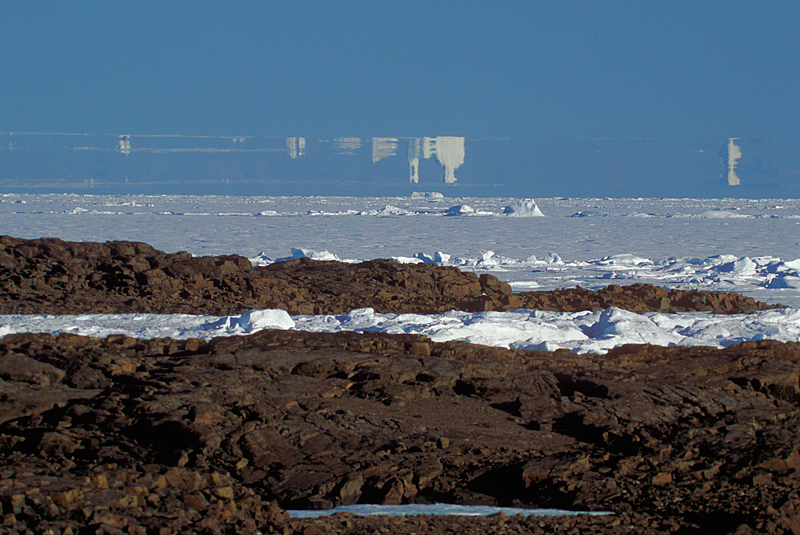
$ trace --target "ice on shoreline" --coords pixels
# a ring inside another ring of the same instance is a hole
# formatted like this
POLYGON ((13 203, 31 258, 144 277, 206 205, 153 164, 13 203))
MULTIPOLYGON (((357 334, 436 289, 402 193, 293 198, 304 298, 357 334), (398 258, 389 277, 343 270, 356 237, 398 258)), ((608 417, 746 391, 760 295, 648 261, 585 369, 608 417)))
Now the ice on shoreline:
POLYGON ((746 315, 715 315, 697 312, 676 314, 654 313, 638 314, 615 308, 592 312, 587 311, 566 313, 525 310, 473 313, 454 311, 441 314, 380 314, 368 307, 342 315, 310 315, 290 316, 283 310, 249 311, 239 315, 223 316, 136 314, 91 314, 60 316, 42 315, 0 315, 0 335, 30 332, 68 333, 99 337, 118 334, 139 338, 210 339, 214 337, 250 334, 265 329, 290 329, 312 332, 333 332, 346 331, 425 335, 437 342, 456 340, 497 347, 551 351, 565 348, 575 353, 602 353, 625 344, 649 344, 663 346, 700 346, 723 347, 750 340, 800 341, 800 310, 788 309, 769 310, 746 315))
POLYGON ((354 514, 358 516, 411 516, 415 515, 456 516, 487 516, 500 513, 510 516, 516 515, 549 517, 555 516, 591 515, 596 516, 614 514, 610 512, 586 511, 573 511, 558 509, 533 509, 509 507, 444 504, 422 504, 388 505, 359 504, 342 506, 327 510, 291 510, 287 511, 292 518, 317 518, 343 512, 354 514))
MULTIPOLYGON (((667 288, 736 291, 746 295, 753 290, 794 290, 790 300, 779 301, 788 306, 800 306, 800 259, 786 260, 774 256, 740 257, 724 254, 701 258, 673 258, 655 260, 631 254, 618 254, 585 261, 565 261, 556 253, 552 252, 541 258, 532 255, 524 259, 511 258, 499 255, 490 250, 475 258, 466 258, 439 251, 432 254, 417 251, 412 257, 396 256, 392 258, 402 263, 432 263, 443 266, 454 266, 466 271, 489 272, 510 283, 515 290, 522 291, 530 289, 552 289, 579 285, 589 289, 597 289, 612 284, 628 285, 639 282, 659 285, 667 288), (557 285, 542 283, 549 280, 573 282, 557 285), (527 281, 513 280, 514 275, 527 275, 527 281)), ((292 248, 292 256, 277 260, 306 257, 318 260, 341 260, 337 255, 326 250, 320 251, 292 248)), ((262 253, 249 259, 256 266, 268 265, 275 262, 262 253)), ((353 263, 361 260, 344 260, 353 263)))

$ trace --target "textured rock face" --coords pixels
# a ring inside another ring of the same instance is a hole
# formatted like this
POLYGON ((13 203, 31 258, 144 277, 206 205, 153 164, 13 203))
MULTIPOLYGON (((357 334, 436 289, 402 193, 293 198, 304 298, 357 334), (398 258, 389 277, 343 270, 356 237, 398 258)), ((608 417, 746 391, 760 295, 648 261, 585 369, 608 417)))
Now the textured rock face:
MULTIPOLYGON (((510 350, 453 342, 439 343, 414 335, 264 331, 245 337, 182 340, 23 334, 0 338, 0 533, 349 533, 800 533, 800 343, 750 342, 724 349, 623 346, 602 356, 510 350), (324 508, 357 502, 395 504, 423 501, 548 507, 621 512, 615 516, 568 518, 461 518, 359 519, 344 515, 318 520, 289 520, 280 507, 324 508)), ((666 291, 649 285, 512 294, 509 286, 492 277, 424 264, 402 265, 386 259, 353 264, 299 260, 254 269, 243 256, 193 258, 186 253, 165 254, 139 242, 80 243, 0 237, 0 313, 164 312, 231 314, 259 308, 283 308, 293 313, 341 313, 368 305, 383 313, 532 308, 564 311, 618 307, 632 310, 747 312, 767 306, 735 294, 666 291)))
POLYGON ((419 520, 361 520, 348 517, 296 522, 282 515, 279 507, 322 508, 357 502, 394 504, 422 501, 555 507, 625 513, 614 517, 544 520, 539 519, 429 520, 432 529, 500 533, 512 527, 520 532, 684 533, 794 533, 799 526, 800 436, 800 343, 750 342, 724 349, 623 346, 603 356, 509 350, 453 342, 437 343, 415 335, 265 331, 246 337, 219 338, 211 341, 138 340, 121 336, 97 339, 68 335, 8 335, 0 341, 0 501, 5 529, 59 529, 108 526, 129 533, 181 532, 312 532, 369 533, 386 528, 399 533, 419 532, 419 520))
POLYGON ((166 254, 144 243, 122 242, 91 243, 67 242, 56 239, 25 240, 2 236, 0 240, 0 314, 48 313, 53 314, 146 312, 227 315, 254 309, 281 308, 292 314, 342 314, 367 305, 382 313, 506 310, 521 308, 561 311, 596 310, 614 306, 635 312, 654 311, 672 312, 696 310, 724 313, 746 313, 770 307, 734 293, 687 291, 668 291, 649 285, 611 286, 596 292, 579 288, 545 292, 512 293, 510 286, 491 275, 460 272, 456 267, 442 267, 430 264, 400 264, 391 260, 373 260, 358 264, 302 259, 254 268, 246 258, 234 255, 214 257, 193 257, 187 253, 166 254))

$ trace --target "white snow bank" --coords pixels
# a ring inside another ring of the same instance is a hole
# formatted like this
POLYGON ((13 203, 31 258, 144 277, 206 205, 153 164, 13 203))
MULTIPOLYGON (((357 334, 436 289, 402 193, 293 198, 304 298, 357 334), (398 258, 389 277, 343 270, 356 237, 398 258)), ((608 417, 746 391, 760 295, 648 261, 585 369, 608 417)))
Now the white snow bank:
POLYGON ((506 206, 503 211, 503 214, 512 217, 544 217, 544 216, 534 199, 523 199, 511 205, 506 206))
POLYGON ((258 310, 243 313, 239 315, 221 317, 180 314, 90 314, 55 316, 49 315, 0 315, 0 337, 14 333, 39 332, 48 332, 53 334, 68 333, 97 337, 104 337, 114 334, 121 334, 142 339, 161 338, 185 339, 190 338, 210 339, 216 336, 247 334, 266 329, 293 329, 294 321, 284 310, 258 310))
POLYGON ((614 347, 631 343, 671 346, 675 345, 723 347, 748 340, 800 341, 800 310, 788 309, 764 311, 748 315, 714 315, 703 313, 666 314, 658 313, 637 314, 614 308, 593 312, 563 313, 525 310, 475 313, 453 311, 442 314, 380 314, 368 307, 344 315, 290 316, 282 310, 251 311, 239 315, 222 317, 210 316, 140 314, 93 314, 66 316, 31 315, 0 316, 0 335, 28 332, 70 333, 100 337, 118 333, 139 338, 203 338, 253 333, 263 329, 291 329, 313 332, 364 331, 423 334, 438 342, 455 340, 500 347, 542 350, 568 349, 576 353, 604 353, 614 347))

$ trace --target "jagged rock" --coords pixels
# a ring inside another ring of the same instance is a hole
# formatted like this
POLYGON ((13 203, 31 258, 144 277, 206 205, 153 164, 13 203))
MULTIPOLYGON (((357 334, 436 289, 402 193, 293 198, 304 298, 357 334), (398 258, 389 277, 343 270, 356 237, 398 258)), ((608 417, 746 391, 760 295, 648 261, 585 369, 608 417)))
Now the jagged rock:
MULTIPOLYGON (((64 335, 8 335, 0 341, 0 363, 30 363, 31 373, 5 373, 0 406, 0 503, 6 529, 44 531, 104 524, 125 531, 269 532, 314 529, 343 533, 391 525, 393 531, 412 533, 416 520, 407 518, 397 525, 362 519, 301 521, 287 519, 276 506, 320 508, 355 502, 392 503, 439 501, 616 511, 616 517, 545 520, 507 519, 523 533, 588 531, 604 533, 689 531, 791 533, 800 503, 796 490, 800 466, 799 343, 748 342, 727 348, 624 346, 601 356, 488 348, 459 342, 437 343, 422 336, 373 333, 308 333, 272 330, 248 336, 200 341, 142 341, 117 335, 103 339, 64 335), (104 388, 85 388, 73 379, 90 369, 105 380, 104 388), (41 400, 22 410, 25 399, 41 400), (48 370, 47 381, 35 370, 48 370)), ((497 520, 427 520, 439 529, 503 531, 497 520)))
POLYGON ((488 274, 478 275, 432 264, 403 264, 385 258, 354 264, 303 258, 255 268, 242 256, 194 257, 185 252, 168 254, 140 242, 65 242, 51 237, 31 241, 0 235, 0 314, 47 313, 51 314, 147 312, 228 315, 255 309, 280 308, 295 314, 342 314, 367 305, 382 313, 435 313, 450 310, 482 311, 524 308, 559 311, 596 310, 613 306, 633 311, 747 313, 772 307, 734 293, 667 290, 650 285, 611 286, 595 292, 580 288, 513 294, 509 285, 488 274))
MULTIPOLYGON (((800 469, 800 343, 746 342, 726 349, 624 345, 602 356, 489 348, 456 341, 437 343, 423 336, 370 333, 311 333, 271 330, 244 337, 181 340, 14 333, 0 339, 0 511, 4 531, 143 533, 176 532, 229 533, 447 533, 672 533, 797 533, 800 507, 797 485, 800 469), (625 513, 606 517, 362 519, 344 516, 304 521, 288 519, 280 507, 326 508, 352 502, 401 503, 426 501, 552 507, 625 513)), ((381 312, 434 312, 451 309, 496 310, 522 307, 564 311, 616 307, 632 310, 747 312, 767 306, 735 294, 664 290, 650 285, 610 286, 594 293, 580 288, 517 294, 497 279, 428 264, 404 265, 385 259, 351 265, 302 259, 254 269, 244 257, 193 258, 187 253, 165 254, 145 244, 126 242, 80 243, 0 237, 0 306, 3 313, 176 312, 227 314, 275 306, 299 313, 339 313, 368 305, 381 312)))

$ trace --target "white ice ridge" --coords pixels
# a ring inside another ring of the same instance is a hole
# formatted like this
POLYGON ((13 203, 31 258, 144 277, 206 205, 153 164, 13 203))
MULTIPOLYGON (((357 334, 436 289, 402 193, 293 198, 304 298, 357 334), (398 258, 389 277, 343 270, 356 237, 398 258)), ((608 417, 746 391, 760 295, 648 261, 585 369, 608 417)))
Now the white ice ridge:
POLYGON ((637 314, 615 308, 592 312, 563 313, 526 310, 472 313, 453 311, 442 314, 380 314, 367 307, 344 315, 290 316, 283 310, 250 311, 239 315, 217 317, 212 316, 140 314, 89 314, 65 316, 35 315, 0 315, 0 335, 29 332, 70 333, 98 337, 119 334, 140 338, 210 339, 214 337, 247 334, 266 329, 291 329, 310 332, 367 331, 397 334, 406 333, 425 335, 438 342, 454 340, 499 347, 553 351, 562 348, 577 353, 604 353, 612 348, 630 343, 666 346, 701 346, 723 347, 750 340, 800 341, 800 310, 790 309, 769 310, 747 315, 713 315, 705 313, 687 313, 675 314, 653 313, 637 314))
MULTIPOLYGON (((716 255, 705 258, 673 258, 656 260, 629 254, 610 255, 598 259, 565 261, 556 252, 540 258, 532 255, 522 260, 498 255, 493 251, 487 251, 479 257, 465 258, 438 251, 433 254, 418 252, 412 257, 396 256, 392 258, 402 263, 431 263, 480 271, 488 271, 500 274, 513 273, 528 273, 526 281, 510 281, 516 288, 543 288, 545 280, 559 274, 576 278, 578 283, 586 287, 605 286, 611 283, 623 283, 646 282, 685 288, 743 291, 753 287, 767 289, 800 289, 800 259, 786 260, 773 256, 747 257, 738 257, 734 255, 716 255)), ((326 250, 320 251, 298 248, 291 248, 292 255, 278 260, 305 257, 321 260, 339 260, 338 256, 326 250)), ((261 266, 270 264, 274 261, 262 253, 249 259, 254 265, 261 266)), ((457 213, 470 207, 459 206, 457 213)), ((505 280, 509 276, 499 275, 505 280)), ((345 260, 353 263, 358 260, 345 260)))
POLYGON ((509 516, 520 514, 524 516, 565 516, 586 514, 591 515, 603 515, 614 514, 607 512, 580 512, 556 509, 533 509, 506 507, 457 505, 451 504, 422 504, 388 505, 361 504, 357 505, 341 506, 327 510, 292 510, 286 511, 294 518, 316 518, 342 512, 346 512, 361 516, 410 516, 414 515, 459 516, 486 516, 502 512, 509 516))

